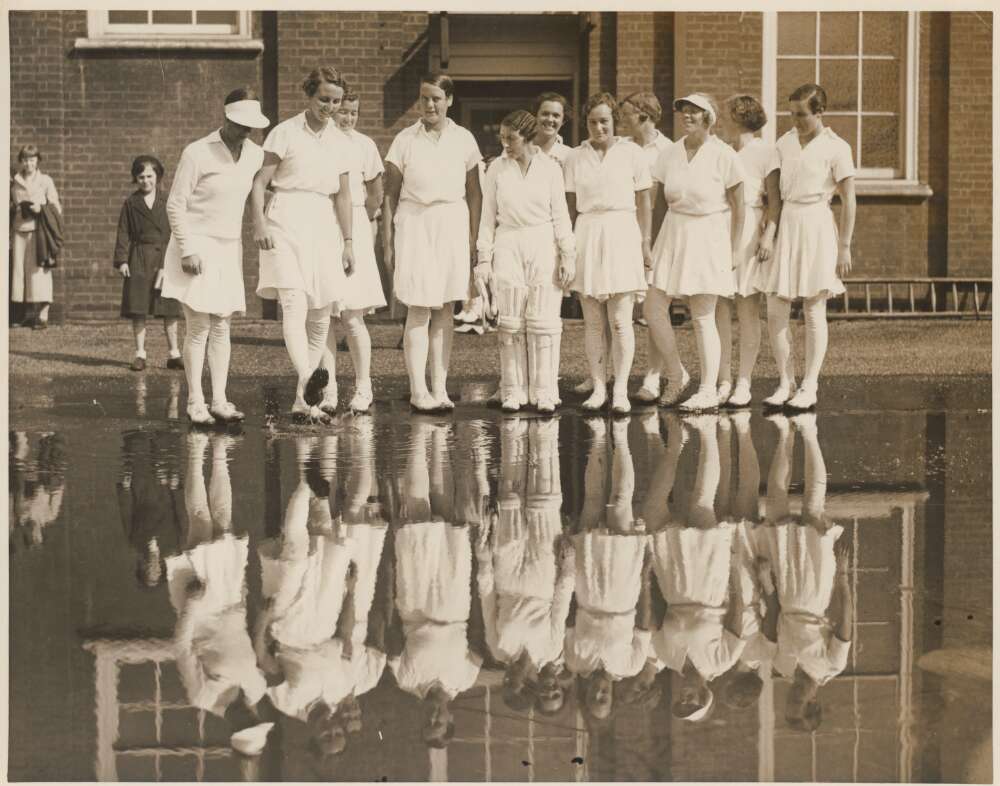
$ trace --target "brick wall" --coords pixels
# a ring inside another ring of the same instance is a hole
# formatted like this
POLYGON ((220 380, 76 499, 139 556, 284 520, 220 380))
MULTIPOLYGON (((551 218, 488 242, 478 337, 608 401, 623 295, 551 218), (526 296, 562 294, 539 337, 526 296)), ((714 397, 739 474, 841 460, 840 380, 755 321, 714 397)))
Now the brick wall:
POLYGON ((949 110, 948 233, 948 274, 953 275, 990 275, 992 268, 992 167, 993 163, 992 136, 992 34, 993 15, 988 11, 950 14, 949 110))
MULTIPOLYGON (((54 318, 114 317, 119 311, 121 282, 110 264, 121 202, 134 190, 129 172, 132 159, 141 152, 159 156, 167 170, 166 189, 184 146, 221 125, 223 98, 228 91, 240 85, 260 86, 259 54, 196 54, 172 51, 146 52, 119 50, 73 51, 74 39, 87 36, 85 12, 10 12, 11 70, 11 133, 12 161, 21 145, 34 141, 44 154, 43 169, 53 177, 65 208, 67 243, 61 267, 56 270, 54 318)), ((259 301, 255 296, 257 255, 249 252, 244 261, 249 314, 259 313, 259 301)), ((259 14, 255 14, 255 29, 259 31, 259 14)))

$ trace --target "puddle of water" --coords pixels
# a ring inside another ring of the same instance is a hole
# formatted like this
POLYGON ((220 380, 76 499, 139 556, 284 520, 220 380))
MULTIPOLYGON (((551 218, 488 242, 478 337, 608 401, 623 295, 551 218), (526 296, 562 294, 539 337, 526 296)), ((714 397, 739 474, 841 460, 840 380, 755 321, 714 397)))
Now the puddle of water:
POLYGON ((687 418, 649 411, 612 421, 568 411, 555 420, 501 416, 476 404, 445 418, 410 417, 396 402, 319 429, 283 427, 260 413, 242 430, 194 433, 177 421, 177 390, 155 401, 118 392, 101 396, 103 412, 77 407, 16 413, 10 438, 11 780, 737 780, 972 781, 990 779, 992 595, 990 413, 937 408, 865 409, 790 418, 743 413, 687 418))

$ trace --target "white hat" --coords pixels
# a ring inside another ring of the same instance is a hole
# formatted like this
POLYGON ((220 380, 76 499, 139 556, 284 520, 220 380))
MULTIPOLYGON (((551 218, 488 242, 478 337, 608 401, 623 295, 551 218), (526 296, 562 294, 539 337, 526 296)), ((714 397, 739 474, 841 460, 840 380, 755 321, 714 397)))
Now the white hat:
POLYGON ((252 99, 245 99, 226 104, 224 110, 226 118, 242 126, 253 128, 267 128, 271 123, 262 112, 260 102, 252 99))
POLYGON ((238 731, 231 735, 230 742, 233 749, 246 756, 257 756, 263 751, 269 733, 274 725, 273 721, 259 724, 249 728, 238 731))
POLYGON ((679 111, 682 104, 687 103, 691 104, 708 113, 710 126, 715 124, 717 118, 716 113, 710 101, 704 95, 696 94, 690 94, 682 98, 676 99, 673 103, 673 107, 675 111, 679 111))

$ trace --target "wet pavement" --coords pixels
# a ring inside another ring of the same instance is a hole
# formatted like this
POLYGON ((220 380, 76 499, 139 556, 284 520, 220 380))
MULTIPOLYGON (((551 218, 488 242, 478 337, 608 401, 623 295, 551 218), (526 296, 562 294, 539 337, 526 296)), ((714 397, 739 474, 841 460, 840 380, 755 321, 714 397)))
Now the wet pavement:
POLYGON ((411 416, 396 390, 367 416, 341 416, 329 427, 293 426, 285 416, 292 390, 281 382, 236 381, 230 395, 249 415, 243 427, 197 432, 184 423, 184 390, 177 380, 43 380, 12 390, 10 449, 10 780, 580 780, 991 782, 992 513, 990 380, 985 378, 830 379, 818 415, 766 417, 755 411, 686 417, 646 408, 620 419, 585 417, 571 401, 555 419, 504 415, 483 406, 486 385, 463 384, 457 412, 447 417, 411 416))

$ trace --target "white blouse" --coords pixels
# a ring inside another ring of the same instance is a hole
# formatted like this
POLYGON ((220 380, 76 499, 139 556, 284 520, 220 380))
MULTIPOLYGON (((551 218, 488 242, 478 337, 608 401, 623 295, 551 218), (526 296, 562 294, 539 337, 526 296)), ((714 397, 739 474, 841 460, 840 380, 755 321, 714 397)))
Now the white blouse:
MULTIPOLYGON (((52 177, 37 170, 31 178, 25 178, 19 171, 13 178, 11 193, 12 205, 16 208, 22 202, 35 202, 41 205, 53 204, 61 214, 62 210, 52 177)), ((14 214, 13 230, 21 232, 33 231, 36 227, 35 218, 24 218, 18 208, 14 214)))
POLYGON ((661 152, 674 144, 667 136, 656 130, 656 135, 650 143, 644 144, 630 136, 626 138, 640 146, 651 174, 655 163, 661 152))
POLYGON ((255 175, 263 165, 264 151, 249 139, 244 141, 239 161, 235 161, 217 130, 207 136, 188 145, 182 153, 167 201, 166 208, 173 238, 178 243, 182 257, 194 253, 190 243, 190 236, 197 235, 229 239, 241 237, 244 208, 255 175))
POLYGON ((484 182, 481 220, 477 244, 480 261, 492 261, 496 227, 514 229, 552 223, 562 259, 575 258, 575 239, 566 201, 562 169, 555 160, 543 154, 533 156, 526 174, 522 174, 518 161, 502 156, 496 159, 489 166, 484 182))
POLYGON ((571 154, 573 149, 569 146, 565 144, 561 136, 557 135, 553 144, 547 152, 539 150, 545 155, 554 160, 559 164, 561 168, 564 167, 566 162, 571 154))
POLYGON ((639 672, 652 652, 651 641, 652 632, 634 628, 635 612, 623 614, 610 614, 594 613, 578 607, 575 627, 567 630, 565 646, 565 659, 568 669, 575 674, 587 677, 602 666, 614 680, 633 676, 639 672))
POLYGON ((738 660, 746 644, 722 626, 726 612, 725 608, 710 608, 692 605, 681 605, 673 608, 668 608, 662 627, 653 637, 653 647, 658 659, 674 672, 681 673, 686 659, 690 659, 701 676, 710 681, 729 670, 738 660))
POLYGON ((336 194, 340 189, 340 174, 350 171, 353 158, 353 147, 345 134, 330 120, 321 132, 314 132, 308 125, 306 113, 302 112, 276 126, 268 135, 263 147, 264 151, 272 153, 281 159, 270 185, 276 190, 293 190, 314 192, 323 195, 336 194))
POLYGON ((404 652, 398 657, 389 659, 389 665, 401 689, 423 699, 435 684, 440 684, 451 699, 474 686, 483 660, 468 649, 467 623, 438 624, 430 622, 413 627, 406 626, 404 652))
POLYGON ((576 208, 579 213, 614 211, 635 211, 635 193, 650 188, 652 184, 649 171, 642 149, 632 141, 618 137, 602 158, 587 140, 574 149, 564 168, 566 192, 576 193, 576 208))
POLYGON ((708 215, 729 210, 729 203, 726 195, 727 189, 743 182, 744 174, 738 156, 734 150, 715 136, 709 136, 689 161, 683 137, 674 144, 662 151, 653 167, 652 178, 663 185, 663 190, 669 209, 674 212, 690 215, 708 215))
POLYGON ((773 171, 779 167, 778 158, 774 147, 768 144, 759 138, 753 138, 746 146, 736 153, 744 171, 744 205, 749 208, 761 208, 765 205, 766 190, 765 185, 766 177, 773 171))
POLYGON ((850 146, 829 127, 825 128, 803 148, 799 141, 797 132, 794 128, 782 135, 776 143, 776 151, 781 172, 780 179, 782 201, 805 204, 831 200, 839 182, 856 174, 850 146))
POLYGON ((457 202, 465 199, 466 174, 483 158, 472 133, 447 118, 445 126, 437 139, 427 132, 422 122, 418 121, 400 132, 393 140, 385 160, 397 167, 403 176, 400 197, 401 201, 410 200, 426 205, 457 202))
POLYGON ((350 171, 350 185, 353 207, 364 207, 367 194, 365 184, 374 180, 385 171, 376 143, 369 137, 354 130, 344 132, 352 144, 354 155, 350 171))

